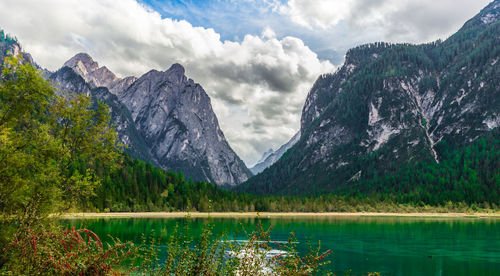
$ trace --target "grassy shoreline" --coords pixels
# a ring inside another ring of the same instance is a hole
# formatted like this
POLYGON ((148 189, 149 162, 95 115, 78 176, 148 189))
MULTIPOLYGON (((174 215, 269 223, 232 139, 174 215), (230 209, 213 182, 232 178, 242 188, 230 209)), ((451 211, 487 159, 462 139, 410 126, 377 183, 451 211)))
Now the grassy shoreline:
POLYGON ((188 216, 195 218, 254 218, 258 217, 265 218, 283 218, 306 217, 429 217, 464 218, 468 217, 473 218, 500 218, 500 212, 484 213, 447 213, 425 212, 403 213, 381 212, 324 212, 320 213, 296 212, 298 213, 290 212, 118 212, 114 213, 65 213, 59 217, 68 219, 75 218, 182 218, 188 216))

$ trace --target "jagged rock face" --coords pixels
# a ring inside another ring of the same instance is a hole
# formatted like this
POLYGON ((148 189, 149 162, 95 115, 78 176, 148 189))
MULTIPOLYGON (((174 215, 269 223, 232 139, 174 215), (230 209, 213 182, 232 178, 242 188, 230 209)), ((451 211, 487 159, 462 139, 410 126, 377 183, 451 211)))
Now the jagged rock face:
POLYGON ((124 103, 130 111, 138 129, 151 147, 151 152, 160 165, 166 169, 182 171, 187 175, 198 180, 205 180, 221 185, 235 185, 246 181, 252 174, 229 146, 219 126, 218 121, 211 107, 210 99, 201 86, 185 76, 183 66, 174 63, 171 68, 164 72, 153 70, 147 73, 138 79, 127 89, 119 94, 120 101, 124 103))
POLYGON ((133 157, 158 165, 152 157, 146 144, 143 138, 136 129, 135 124, 128 109, 119 101, 117 96, 113 94, 105 87, 97 87, 93 88, 78 74, 70 67, 65 66, 53 73, 48 77, 58 88, 57 93, 64 96, 69 96, 73 93, 82 93, 91 97, 93 101, 99 100, 109 106, 111 114, 111 122, 115 127, 117 131, 119 140, 126 146, 125 151, 133 157))
POLYGON ((88 83, 86 83, 84 79, 79 75, 75 71, 68 67, 63 67, 49 76, 49 80, 57 87, 56 93, 60 95, 64 95, 68 93, 82 93, 88 96, 90 96, 91 89, 88 83))
POLYGON ((110 107, 113 123, 118 131, 120 141, 127 146, 126 151, 134 157, 151 162, 156 166, 171 170, 182 171, 186 177, 210 182, 223 186, 232 186, 246 181, 252 174, 228 144, 219 126, 208 96, 200 85, 185 76, 183 67, 175 63, 169 70, 162 72, 152 70, 138 79, 134 77, 119 78, 105 67, 100 67, 88 54, 80 53, 66 62, 62 68, 54 73, 46 73, 48 78, 59 88, 58 93, 65 95, 76 92, 91 96, 95 100, 101 100, 110 107))
POLYGON ((21 48, 17 41, 8 39, 8 37, 4 35, 4 31, 0 31, 0 62, 2 65, 5 58, 5 57, 10 56, 16 56, 21 52, 21 48))
POLYGON ((4 60, 7 56, 11 56, 22 57, 23 61, 31 64, 36 68, 41 69, 34 61, 32 57, 29 53, 22 51, 21 45, 19 43, 16 39, 12 38, 5 34, 3 30, 0 30, 0 65, 3 65, 4 60))
POLYGON ((66 62, 62 65, 71 68, 78 74, 88 83, 93 87, 112 87, 116 82, 120 81, 106 66, 99 67, 98 63, 93 60, 88 54, 84 53, 79 53, 66 62))
POLYGON ((137 78, 132 76, 126 77, 122 79, 118 77, 105 66, 99 67, 98 63, 93 60, 88 54, 84 53, 79 53, 66 62, 62 65, 72 69, 86 81, 92 88, 99 87, 104 87, 108 88, 110 92, 116 95, 121 92, 125 91, 137 78))
POLYGON ((256 175, 263 171, 272 165, 281 158, 285 152, 293 146, 299 141, 300 137, 300 131, 294 135, 288 142, 281 146, 278 150, 274 151, 271 149, 267 152, 263 154, 263 157, 249 170, 255 175, 256 175))
POLYGON ((137 80, 137 78, 133 76, 129 76, 127 77, 126 77, 110 84, 109 88, 110 92, 116 95, 119 95, 119 93, 123 92, 131 85, 137 80))
POLYGON ((394 170, 402 164, 420 161, 439 162, 440 157, 435 147, 439 142, 445 141, 459 147, 485 136, 500 125, 500 56, 500 0, 496 0, 483 10, 479 15, 468 21, 460 31, 445 41, 422 45, 376 43, 358 47, 348 51, 344 65, 336 73, 320 76, 309 93, 304 106, 301 121, 301 139, 286 155, 267 170, 244 184, 244 190, 263 193, 298 193, 316 190, 348 190, 354 180, 364 177, 362 163, 367 157, 375 158, 378 171, 381 175, 394 170))
POLYGON ((51 79, 63 90, 85 93, 103 101, 111 107, 113 121, 117 129, 121 141, 128 146, 128 150, 132 156, 145 160, 165 169, 181 171, 188 177, 198 180, 209 181, 219 185, 235 185, 246 181, 252 174, 230 147, 220 129, 208 96, 199 84, 195 84, 193 80, 188 80, 184 74, 184 68, 176 63, 168 70, 164 72, 152 70, 138 79, 134 77, 118 78, 105 67, 100 67, 89 55, 80 53, 66 62, 64 67, 52 75, 51 79))

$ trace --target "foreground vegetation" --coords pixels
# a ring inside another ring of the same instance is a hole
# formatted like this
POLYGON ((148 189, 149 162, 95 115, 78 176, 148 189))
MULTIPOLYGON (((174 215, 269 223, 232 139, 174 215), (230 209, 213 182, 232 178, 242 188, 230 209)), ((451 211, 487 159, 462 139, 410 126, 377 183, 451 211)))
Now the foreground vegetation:
POLYGON ((103 245, 99 237, 89 229, 67 229, 49 224, 39 229, 24 228, 17 237, 5 246, 3 254, 4 262, 0 268, 0 274, 31 275, 124 275, 132 274, 149 275, 313 275, 329 275, 325 265, 331 262, 326 259, 332 251, 322 251, 320 244, 316 247, 310 246, 306 254, 300 255, 296 249, 297 242, 292 233, 287 243, 281 244, 270 239, 270 232, 273 228, 264 229, 260 222, 248 235, 247 242, 236 242, 228 239, 228 235, 215 235, 212 231, 213 226, 207 225, 199 236, 193 236, 190 230, 190 223, 187 218, 182 225, 178 225, 173 229, 169 239, 165 241, 159 239, 153 234, 143 238, 143 242, 137 245, 130 242, 124 243, 115 239, 112 244, 103 245), (167 244, 167 251, 163 257, 160 252, 160 244, 167 244), (269 255, 274 250, 275 254, 269 255))
MULTIPOLYGON (((60 232, 49 229, 46 219, 53 212, 64 212, 76 204, 87 201, 93 194, 96 187, 100 185, 100 180, 95 171, 91 169, 97 162, 111 169, 117 168, 120 163, 115 130, 109 126, 110 117, 106 106, 92 101, 84 95, 75 95, 65 98, 57 96, 54 89, 40 74, 34 67, 20 59, 9 57, 3 63, 0 81, 0 248, 0 269, 9 268, 13 274, 23 273, 17 269, 37 267, 31 274, 48 273, 39 264, 47 261, 47 253, 59 263, 61 255, 51 255, 53 251, 43 251, 48 243, 57 242, 59 247, 63 243, 73 248, 83 242, 79 241, 79 232, 60 232), (28 242, 35 255, 27 263, 15 263, 29 253, 28 242), (77 169, 77 164, 83 162, 90 165, 83 171, 77 169)), ((85 258, 94 259, 96 252, 95 244, 88 239, 88 247, 83 251, 85 258)), ((98 270, 103 267, 93 267, 98 270)))

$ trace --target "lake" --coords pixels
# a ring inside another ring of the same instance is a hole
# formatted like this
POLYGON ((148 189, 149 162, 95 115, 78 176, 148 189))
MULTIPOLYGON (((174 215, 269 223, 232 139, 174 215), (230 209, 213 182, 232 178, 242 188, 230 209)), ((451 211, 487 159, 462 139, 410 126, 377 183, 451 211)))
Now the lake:
MULTIPOLYGON (((500 219, 490 218, 419 218, 397 217, 333 217, 293 218, 282 218, 260 219, 265 226, 273 225, 272 240, 287 240, 290 232, 294 231, 299 241, 298 247, 299 251, 306 251, 308 241, 321 241, 322 248, 332 250, 330 269, 341 276, 350 269, 354 275, 358 275, 376 271, 384 275, 500 275, 500 219)), ((123 241, 128 240, 140 243, 142 234, 169 232, 183 219, 167 218, 95 218, 93 219, 74 219, 62 220, 65 225, 79 227, 88 227, 104 239, 109 234, 123 241)), ((191 227, 194 234, 200 233, 204 224, 211 223, 215 225, 214 232, 222 232, 234 233, 233 239, 244 238, 242 228, 253 230, 258 219, 252 218, 233 219, 229 218, 192 219, 191 227)))

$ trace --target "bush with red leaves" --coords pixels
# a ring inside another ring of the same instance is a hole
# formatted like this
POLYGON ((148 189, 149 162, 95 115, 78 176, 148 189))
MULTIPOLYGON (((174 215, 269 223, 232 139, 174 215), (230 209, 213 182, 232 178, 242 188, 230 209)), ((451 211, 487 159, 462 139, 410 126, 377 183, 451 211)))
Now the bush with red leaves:
POLYGON ((90 230, 86 229, 65 229, 58 227, 50 227, 49 229, 35 230, 28 228, 23 228, 7 246, 5 252, 8 261, 4 268, 11 273, 25 275, 106 275, 111 273, 113 268, 120 267, 120 263, 134 253, 133 246, 129 243, 122 243, 118 240, 115 240, 114 244, 104 246, 98 236, 90 230))

